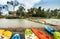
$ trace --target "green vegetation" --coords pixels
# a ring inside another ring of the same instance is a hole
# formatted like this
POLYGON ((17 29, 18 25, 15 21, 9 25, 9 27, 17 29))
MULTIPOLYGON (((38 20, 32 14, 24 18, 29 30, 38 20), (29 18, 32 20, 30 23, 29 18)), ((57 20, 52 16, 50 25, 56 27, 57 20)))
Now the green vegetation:
POLYGON ((56 9, 52 10, 48 9, 46 10, 40 6, 41 7, 35 8, 31 8, 27 10, 27 13, 25 10, 24 6, 21 6, 24 4, 19 4, 18 1, 14 0, 16 1, 10 1, 12 2, 7 1, 7 5, 3 5, 3 7, 4 8, 0 7, 0 19, 2 16, 2 11, 1 13, 2 9, 5 9, 8 11, 8 16, 6 15, 2 17, 7 18, 23 18, 34 17, 47 18, 58 18, 59 20, 60 16, 60 9, 56 9), (8 3, 9 4, 13 6, 13 11, 9 11, 8 3), (15 11, 15 7, 17 6, 20 5, 18 10, 15 11))
POLYGON ((49 10, 44 10, 44 8, 42 9, 41 7, 28 9, 28 12, 25 12, 24 8, 20 6, 20 8, 16 11, 16 15, 19 16, 23 17, 21 16, 26 17, 34 17, 47 18, 60 18, 60 9, 56 9, 52 10, 48 9, 49 10))

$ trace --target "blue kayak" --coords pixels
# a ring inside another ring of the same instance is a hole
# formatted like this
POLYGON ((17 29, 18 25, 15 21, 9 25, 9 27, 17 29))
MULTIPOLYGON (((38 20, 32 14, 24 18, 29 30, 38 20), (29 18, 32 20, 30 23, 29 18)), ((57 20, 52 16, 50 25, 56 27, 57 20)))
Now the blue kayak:
POLYGON ((51 27, 47 25, 43 28, 47 29, 45 30, 52 35, 53 35, 56 30, 51 27))
POLYGON ((16 33, 18 34, 13 35, 11 39, 20 39, 20 34, 16 33))

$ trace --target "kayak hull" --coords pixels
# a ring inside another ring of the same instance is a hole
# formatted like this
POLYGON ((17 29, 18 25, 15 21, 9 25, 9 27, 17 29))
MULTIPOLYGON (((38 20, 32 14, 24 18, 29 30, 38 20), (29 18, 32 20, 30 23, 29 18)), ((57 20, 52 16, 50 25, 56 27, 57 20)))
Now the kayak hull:
POLYGON ((25 32, 25 39, 40 39, 30 30, 32 29, 26 29, 25 32))
POLYGON ((46 31, 52 35, 53 35, 56 30, 49 26, 46 26, 44 27, 46 31))
POLYGON ((60 32, 54 32, 54 39, 60 39, 60 32))
POLYGON ((13 35, 11 39, 20 39, 20 34, 16 33, 18 34, 13 35))
POLYGON ((36 29, 37 28, 32 28, 32 30, 39 39, 54 39, 49 35, 48 35, 41 31, 36 29))

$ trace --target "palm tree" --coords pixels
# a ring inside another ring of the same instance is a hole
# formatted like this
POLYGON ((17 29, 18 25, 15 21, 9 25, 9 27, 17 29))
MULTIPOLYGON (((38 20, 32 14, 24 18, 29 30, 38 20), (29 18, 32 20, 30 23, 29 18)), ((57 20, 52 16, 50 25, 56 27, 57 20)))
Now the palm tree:
POLYGON ((30 8, 32 9, 28 9, 28 14, 31 16, 35 16, 36 14, 36 10, 38 9, 34 8, 30 8))
POLYGON ((41 7, 38 7, 36 15, 37 15, 39 18, 42 13, 41 12, 41 7))

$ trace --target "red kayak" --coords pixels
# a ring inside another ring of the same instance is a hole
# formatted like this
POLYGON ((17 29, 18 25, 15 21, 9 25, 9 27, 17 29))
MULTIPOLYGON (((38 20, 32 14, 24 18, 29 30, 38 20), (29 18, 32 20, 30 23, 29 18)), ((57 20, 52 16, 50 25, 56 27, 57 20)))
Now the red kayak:
POLYGON ((32 28, 32 30, 39 39, 54 39, 49 35, 48 35, 41 31, 36 29, 37 28, 32 28))

